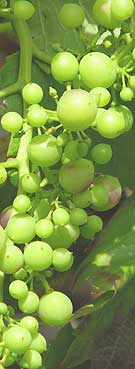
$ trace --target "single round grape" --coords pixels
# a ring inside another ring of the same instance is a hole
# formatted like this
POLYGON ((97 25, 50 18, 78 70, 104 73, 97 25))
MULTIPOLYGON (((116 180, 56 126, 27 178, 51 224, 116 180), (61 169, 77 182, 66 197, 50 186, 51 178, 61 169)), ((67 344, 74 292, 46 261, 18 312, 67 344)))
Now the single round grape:
POLYGON ((81 227, 81 235, 86 239, 90 239, 94 237, 95 233, 96 233, 102 230, 103 226, 103 222, 101 218, 99 216, 93 215, 91 216, 89 216, 86 224, 81 227))
POLYGON ((89 146, 87 142, 78 142, 77 149, 78 149, 79 157, 82 158, 87 156, 89 150, 89 146))
POLYGON ((35 12, 35 8, 34 7, 29 1, 25 0, 19 0, 14 3, 13 12, 14 10, 14 17, 18 19, 27 20, 31 18, 35 12))
POLYGON ((28 123, 33 127, 40 127, 44 126, 47 122, 48 118, 48 116, 45 110, 42 106, 38 105, 37 106, 36 108, 35 105, 32 105, 30 110, 29 110, 27 115, 28 123))
POLYGON ((50 237, 52 235, 54 227, 52 222, 48 219, 43 219, 39 220, 36 224, 35 230, 38 237, 40 237, 42 239, 50 237))
POLYGON ((19 213, 26 213, 29 209, 31 205, 31 203, 29 197, 25 195, 21 194, 19 195, 14 199, 13 206, 15 210, 19 213))
POLYGON ((86 130, 92 123, 95 118, 97 111, 97 105, 94 98, 86 91, 81 89, 73 89, 65 92, 59 100, 57 107, 57 112, 60 123, 61 122, 65 129, 72 131, 77 131, 86 130))
POLYGON ((36 271, 41 271, 47 269, 52 263, 53 252, 50 246, 46 243, 42 241, 34 241, 27 245, 24 250, 24 259, 26 264, 31 270, 36 271))
POLYGON ((120 26, 120 22, 113 17, 111 9, 112 1, 113 0, 96 0, 94 3, 92 11, 95 22, 100 25, 107 28, 108 29, 113 29, 116 27, 120 26))
POLYGON ((112 149, 110 145, 109 144, 101 143, 96 145, 92 148, 91 152, 92 160, 96 162, 94 163, 100 164, 102 165, 107 163, 111 160, 112 156, 112 149))
POLYGON ((7 226, 7 230, 8 236, 11 240, 17 244, 24 244, 31 241, 35 236, 35 223, 34 218, 27 214, 17 214, 13 216, 12 216, 9 221, 7 226))
POLYGON ((48 294, 41 297, 39 305, 39 309, 38 313, 41 320, 45 323, 51 326, 60 326, 64 325, 69 322, 72 316, 73 308, 73 306, 71 300, 64 294, 60 292, 56 291, 53 292, 48 294))
POLYGON ((78 62, 75 56, 69 52, 59 52, 53 57, 51 65, 51 72, 53 76, 56 81, 61 82, 70 81, 74 79, 78 73, 79 65, 78 67, 78 62))
POLYGON ((27 297, 24 298, 19 300, 18 302, 18 306, 20 310, 24 313, 29 314, 33 313, 37 311, 39 306, 39 298, 37 294, 31 291, 29 291, 27 297))
POLYGON ((14 280, 16 281, 12 281, 9 286, 9 292, 10 294, 13 298, 19 300, 17 299, 25 298, 28 294, 28 288, 26 283, 20 280, 14 280))
POLYGON ((19 355, 24 353, 28 348, 30 346, 31 340, 31 336, 29 332, 26 328, 18 326, 14 326, 12 327, 7 329, 4 333, 4 340, 6 348, 8 348, 12 353, 19 354, 19 355))
POLYGON ((80 226, 81 225, 85 224, 87 221, 87 215, 86 211, 80 208, 73 208, 70 213, 70 219, 72 224, 80 226))
POLYGON ((110 102, 111 96, 110 92, 105 88, 103 87, 97 87, 93 88, 90 92, 90 96, 91 94, 94 98, 95 96, 96 102, 98 107, 103 107, 105 106, 110 102))
POLYGON ((47 240, 49 244, 53 249, 62 248, 68 249, 79 237, 80 233, 79 227, 69 223, 64 226, 60 226, 56 225, 55 224, 53 233, 47 240))
POLYGON ((40 177, 35 173, 30 173, 23 175, 23 176, 21 180, 22 186, 24 191, 28 193, 32 193, 30 194, 37 192, 40 186, 40 177))
POLYGON ((75 160, 79 159, 80 155, 79 156, 78 145, 78 140, 72 140, 68 142, 65 147, 64 152, 65 157, 69 158, 71 160, 75 160))
POLYGON ((8 245, 7 245, 5 253, 2 259, 1 266, 1 270, 6 274, 13 274, 19 270, 23 265, 24 263, 24 259, 23 254, 19 248, 11 244, 10 244, 8 245))
POLYGON ((83 82, 89 88, 102 87, 107 88, 111 86, 112 86, 116 79, 117 75, 117 71, 115 63, 110 57, 103 53, 99 52, 93 52, 86 54, 81 60, 79 69, 80 71, 80 75, 83 82))
POLYGON ((7 179, 7 172, 5 168, 1 165, 0 166, 0 185, 4 183, 5 183, 5 182, 7 179))
POLYGON ((22 119, 21 115, 16 112, 6 112, 8 113, 4 114, 1 120, 1 124, 3 129, 11 133, 15 134, 22 129, 23 123, 23 117, 22 119))
POLYGON ((111 209, 116 206, 119 202, 121 198, 122 193, 122 189, 119 181, 117 177, 106 175, 99 175, 94 181, 94 183, 95 187, 99 186, 103 188, 109 193, 109 197, 108 202, 105 206, 95 206, 91 205, 92 208, 99 211, 105 211, 111 209))
POLYGON ((29 157, 31 161, 37 164, 42 167, 49 167, 54 165, 59 161, 61 157, 62 151, 61 147, 57 145, 57 141, 55 137, 51 135, 47 136, 44 134, 38 136, 33 137, 29 145, 29 157))
POLYGON ((79 193, 73 194, 73 198, 72 199, 74 204, 78 207, 83 208, 88 208, 86 207, 90 206, 91 202, 91 195, 89 190, 79 193))
POLYGON ((24 356, 20 359, 19 364, 21 367, 26 368, 33 369, 37 369, 41 368, 42 362, 42 358, 40 354, 35 350, 33 350, 29 349, 29 350, 25 352, 24 356))
POLYGON ((134 4, 132 0, 113 0, 111 6, 112 15, 115 19, 119 21, 123 21, 131 17, 134 11, 134 4))
POLYGON ((25 85, 22 91, 22 95, 25 102, 29 105, 35 104, 39 104, 43 98, 43 91, 42 89, 38 84, 34 83, 29 83, 25 85))
POLYGON ((61 158, 61 161, 63 165, 69 163, 70 161, 70 159, 66 157, 64 151, 61 158))
POLYGON ((59 181, 61 186, 66 192, 75 193, 79 192, 84 191, 89 187, 93 180, 94 176, 94 167, 92 161, 85 159, 81 159, 74 161, 70 161, 69 163, 65 164, 60 168, 59 175, 59 181))
POLYGON ((59 208, 53 211, 53 213, 52 218, 53 216, 53 221, 56 225, 60 225, 62 226, 68 223, 69 223, 69 221, 70 217, 68 212, 67 210, 62 208, 59 208))
POLYGON ((101 114, 101 115, 97 120, 97 129, 100 135, 106 138, 115 138, 117 137, 124 132, 125 128, 125 122, 124 118, 119 112, 109 109, 107 110, 101 114))
POLYGON ((67 3, 62 6, 60 10, 59 17, 60 22, 64 27, 74 29, 74 28, 78 28, 83 23, 85 16, 85 14, 83 10, 80 5, 72 3, 67 3))
POLYGON ((132 90, 135 90, 135 75, 131 76, 130 75, 129 81, 129 85, 132 90))
POLYGON ((123 101, 127 102, 132 100, 134 96, 134 94, 133 90, 129 87, 123 87, 121 91, 120 92, 120 97, 123 101))
POLYGON ((67 131, 63 132, 62 133, 58 135, 57 140, 57 145, 60 146, 65 146, 68 142, 70 138, 69 133, 70 132, 65 132, 67 131))
POLYGON ((109 109, 112 110, 119 112, 125 120, 125 131, 129 131, 132 128, 133 124, 133 115, 131 111, 127 106, 123 105, 120 105, 112 107, 109 109))
POLYGON ((29 331, 32 337, 36 335, 39 328, 39 325, 37 319, 32 316, 26 316, 22 318, 20 322, 20 325, 25 328, 29 331))
POLYGON ((107 40, 106 38, 104 42, 103 43, 104 47, 107 49, 111 48, 112 46, 112 41, 111 40, 107 38, 107 40))
POLYGON ((49 199, 43 198, 45 199, 41 199, 39 202, 39 203, 34 212, 34 216, 36 220, 37 221, 47 217, 47 216, 49 213, 51 209, 51 206, 48 200, 49 199))
POLYGON ((44 337, 44 336, 39 333, 37 333, 32 339, 30 346, 30 349, 34 350, 40 353, 40 354, 44 352, 45 350, 46 352, 46 348, 47 346, 46 341, 44 337))
POLYGON ((96 184, 98 185, 93 186, 90 191, 91 195, 91 202, 92 206, 97 207, 95 208, 100 208, 105 207, 108 203, 109 199, 109 195, 108 191, 103 187, 105 186, 100 185, 96 184))
POLYGON ((0 315, 6 315, 8 312, 8 308, 6 304, 2 302, 0 302, 0 315))
POLYGON ((56 271, 63 272, 68 271, 71 267, 73 263, 74 259, 72 252, 64 248, 59 248, 53 251, 53 265, 56 271))
POLYGON ((95 119, 92 124, 92 128, 93 127, 97 128, 97 123, 99 119, 100 121, 100 118, 103 112, 106 112, 106 109, 102 108, 98 108, 97 111, 97 113, 95 119))

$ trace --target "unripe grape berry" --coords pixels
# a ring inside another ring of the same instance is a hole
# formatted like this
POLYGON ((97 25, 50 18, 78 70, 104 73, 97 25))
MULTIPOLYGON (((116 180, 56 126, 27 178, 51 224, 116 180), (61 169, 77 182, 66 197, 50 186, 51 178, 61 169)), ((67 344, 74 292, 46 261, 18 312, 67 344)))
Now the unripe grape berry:
POLYGON ((59 15, 59 19, 62 25, 67 28, 71 28, 71 29, 79 27, 83 23, 85 16, 85 14, 83 10, 80 5, 76 4, 75 4, 72 2, 70 3, 65 4, 61 7, 59 15))
POLYGON ((43 98, 43 91, 42 89, 38 84, 34 83, 29 83, 25 85, 22 91, 22 95, 25 102, 29 105, 35 104, 39 104, 43 98))
POLYGON ((110 145, 102 143, 96 145, 92 148, 91 153, 92 159, 98 164, 105 164, 109 162, 111 160, 112 156, 112 149, 110 145))
POLYGON ((87 221, 87 215, 86 211, 80 208, 73 208, 70 213, 70 217, 71 223, 75 225, 80 225, 78 226, 85 224, 87 221))
POLYGON ((16 1, 13 8, 14 13, 14 17, 18 19, 27 20, 31 18, 35 12, 35 8, 34 7, 29 1, 25 0, 18 0, 20 1, 16 1))
POLYGON ((106 106, 110 101, 111 97, 111 94, 110 93, 106 88, 102 87, 97 87, 93 88, 90 92, 90 96, 91 95, 96 98, 97 105, 99 108, 102 107, 106 106))
POLYGON ((53 76, 56 81, 61 82, 69 81, 73 80, 76 76, 78 72, 78 62, 75 56, 69 52, 59 52, 53 57, 51 65, 51 72, 53 76))
POLYGON ((134 5, 132 0, 113 0, 112 3, 111 7, 111 11, 113 16, 116 20, 123 21, 131 17, 134 11, 134 5))
POLYGON ((26 213, 29 209, 31 205, 31 202, 28 196, 21 194, 19 195, 14 199, 13 206, 15 210, 19 213, 26 213))
POLYGON ((41 368, 42 364, 42 360, 41 355, 37 351, 29 349, 29 350, 25 352, 24 356, 20 359, 19 364, 20 366, 24 368, 35 369, 41 368))
POLYGON ((120 96, 123 101, 127 102, 132 100, 134 96, 134 94, 133 90, 129 87, 123 87, 121 91, 120 92, 120 96))
POLYGON ((4 334, 4 340, 6 348, 7 348, 12 352, 16 354, 22 354, 27 350, 30 345, 31 341, 31 336, 29 332, 26 328, 18 326, 13 326, 5 331, 4 334))
POLYGON ((19 270, 23 265, 24 263, 24 259, 23 254, 19 248, 11 244, 9 245, 7 245, 6 250, 3 256, 1 264, 1 269, 4 273, 9 274, 13 274, 19 270))
POLYGON ((27 296, 24 298, 19 300, 18 302, 18 306, 20 310, 24 313, 29 314, 33 313, 37 311, 39 306, 39 299, 37 294, 31 291, 29 291, 27 296))
POLYGON ((31 270, 36 271, 41 271, 47 269, 52 263, 53 252, 51 247, 46 242, 40 241, 34 241, 27 245, 24 250, 24 259, 26 264, 31 270))
POLYGON ((35 173, 31 173, 23 175, 22 179, 21 180, 22 186, 24 191, 28 193, 36 193, 34 192, 38 191, 40 184, 40 177, 35 173))
POLYGON ((72 316, 73 308, 72 302, 71 301, 66 295, 62 293, 57 291, 54 291, 50 293, 41 297, 39 305, 39 310, 38 312, 40 319, 50 326, 60 326, 64 325, 69 322, 72 316))
POLYGON ((68 271, 71 267, 73 263, 74 260, 72 252, 71 252, 68 250, 63 248, 59 248, 53 251, 53 265, 56 271, 63 272, 68 271))
POLYGON ((12 282, 11 282, 9 286, 9 292, 11 296, 15 299, 20 300, 18 299, 25 298, 28 294, 28 288, 25 282, 24 282, 20 280, 16 280, 12 282))
POLYGON ((66 209, 60 208, 59 208, 53 211, 53 213, 52 218, 53 216, 53 222, 58 225, 62 225, 61 226, 66 224, 69 223, 70 216, 69 215, 69 214, 66 209))
POLYGON ((86 207, 90 206, 91 202, 91 194, 89 190, 86 191, 74 194, 72 199, 74 204, 78 207, 84 208, 88 208, 86 207))
POLYGON ((20 324, 21 326, 25 328, 30 332, 31 336, 35 336, 37 333, 39 326, 37 319, 32 316, 25 316, 25 317, 21 319, 20 324))
POLYGON ((30 346, 30 349, 35 350, 41 354, 42 353, 45 351, 46 351, 47 344, 44 336, 39 333, 37 333, 32 339, 30 346))
POLYGON ((24 244, 31 241, 35 236, 35 223, 34 218, 27 214, 17 214, 13 216, 12 216, 9 221, 7 226, 7 230, 8 236, 12 241, 18 244, 24 244))
POLYGON ((40 237, 42 239, 50 237, 52 235, 54 227, 53 223, 48 219, 43 219, 39 220, 36 224, 35 230, 38 237, 40 237))
POLYGON ((20 114, 19 114, 16 112, 9 112, 5 114, 4 114, 1 120, 1 122, 2 128, 9 132, 16 134, 22 127, 23 125, 23 119, 20 114))
POLYGON ((48 116, 44 108, 37 104, 37 108, 36 109, 35 105, 32 105, 30 110, 28 112, 27 116, 28 122, 31 126, 36 127, 40 127, 44 126, 47 122, 48 118, 48 116))
POLYGON ((0 303, 0 315, 6 315, 8 312, 8 307, 5 303, 1 302, 0 303))

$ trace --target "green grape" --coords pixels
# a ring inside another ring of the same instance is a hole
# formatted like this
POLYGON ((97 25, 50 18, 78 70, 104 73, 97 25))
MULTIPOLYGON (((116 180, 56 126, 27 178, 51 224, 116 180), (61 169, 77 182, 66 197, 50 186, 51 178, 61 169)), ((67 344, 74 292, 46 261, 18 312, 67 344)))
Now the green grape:
POLYGON ((71 300, 64 294, 60 292, 56 291, 52 292, 47 295, 42 296, 40 300, 38 313, 41 320, 45 323, 51 326, 60 326, 64 325, 69 322, 72 316, 73 308, 71 300))
POLYGON ((46 345, 47 347, 46 341, 44 337, 44 336, 39 333, 37 333, 32 339, 30 346, 30 349, 34 350, 40 353, 40 354, 44 352, 45 350, 46 352, 46 345))
POLYGON ((92 206, 97 207, 95 208, 100 208, 105 207, 108 203, 109 199, 109 195, 108 191, 103 187, 105 186, 103 186, 99 184, 99 185, 97 184, 92 187, 90 191, 91 195, 91 202, 92 206))
POLYGON ((87 221, 87 215, 86 211, 80 208, 73 208, 70 213, 70 219, 72 224, 80 226, 81 225, 85 224, 87 221))
POLYGON ((37 164, 42 167, 47 167, 55 165, 60 159, 61 157, 62 151, 61 147, 57 145, 57 141, 55 137, 51 135, 47 136, 44 134, 38 136, 33 137, 29 145, 29 157, 31 161, 37 164))
POLYGON ((120 92, 120 97, 123 101, 127 102, 132 100, 134 96, 134 94, 133 90, 129 87, 123 87, 121 91, 120 92))
POLYGON ((68 271, 71 267, 73 263, 74 259, 72 252, 64 248, 59 248, 53 251, 53 265, 56 271, 63 272, 68 271))
POLYGON ((36 106, 34 105, 31 106, 31 110, 30 108, 27 115, 28 122, 31 126, 36 127, 41 127, 46 124, 48 120, 48 116, 44 108, 41 106, 37 104, 36 106))
POLYGON ((129 81, 129 85, 132 90, 135 90, 135 75, 131 76, 130 75, 129 81))
POLYGON ((29 331, 32 337, 33 340, 33 335, 35 338, 35 334, 36 335, 39 328, 39 326, 38 322, 36 318, 32 316, 26 316, 22 318, 20 322, 20 325, 25 328, 29 331))
POLYGON ((31 340, 31 336, 29 332, 26 328, 18 326, 14 326, 12 327, 7 329, 4 333, 4 340, 6 348, 8 348, 12 353, 19 354, 19 355, 24 353, 28 348, 30 346, 31 340))
POLYGON ((97 128, 97 125, 98 119, 99 121, 103 112, 106 112, 106 109, 102 108, 98 108, 97 110, 97 114, 95 119, 92 124, 92 128, 93 127, 97 128))
POLYGON ((111 11, 112 11, 112 15, 115 19, 119 21, 123 21, 131 17, 134 11, 134 5, 132 0, 112 0, 111 11))
POLYGON ((29 349, 29 350, 25 352, 24 356, 20 359, 19 364, 21 367, 31 369, 36 369, 41 368, 42 364, 42 359, 40 353, 35 350, 33 350, 29 349))
POLYGON ((133 115, 131 111, 127 106, 123 105, 119 105, 117 106, 111 107, 110 110, 113 110, 119 112, 121 114, 125 121, 125 131, 129 131, 132 127, 133 123, 133 115))
POLYGON ((114 110, 110 109, 107 110, 101 114, 101 115, 97 120, 97 129, 100 135, 106 138, 115 138, 117 137, 125 131, 125 121, 123 116, 118 112, 114 110))
POLYGON ((61 82, 71 81, 75 78, 78 73, 79 65, 78 67, 78 62, 75 56, 73 55, 69 52, 59 52, 53 57, 51 65, 51 72, 53 76, 53 77, 56 81, 61 82))
POLYGON ((96 102, 98 107, 102 107, 106 106, 110 102, 111 96, 110 92, 105 88, 103 87, 97 87, 93 88, 90 92, 90 96, 91 94, 94 98, 95 96, 96 102))
POLYGON ((96 187, 99 186, 103 188, 109 193, 109 197, 108 202, 105 206, 95 206, 91 205, 92 208, 99 211, 105 211, 111 209, 116 206, 119 202, 121 198, 122 193, 122 189, 119 181, 118 178, 112 176, 106 175, 100 175, 95 179, 94 184, 96 187))
POLYGON ((31 173, 23 175, 22 179, 21 180, 22 186, 24 191, 28 193, 32 193, 30 194, 37 192, 40 186, 40 177, 35 173, 31 173))
POLYGON ((117 75, 117 71, 115 63, 112 59, 105 54, 100 52, 93 52, 86 54, 82 59, 80 63, 80 75, 83 82, 88 88, 102 87, 107 88, 111 86, 112 86, 116 79, 117 75))
POLYGON ((103 43, 104 47, 107 49, 111 48, 112 46, 112 41, 110 39, 106 39, 103 43))
POLYGON ((94 176, 94 167, 92 161, 85 159, 81 159, 74 161, 70 161, 69 163, 65 164, 60 168, 59 175, 59 181, 61 186, 66 192, 75 193, 80 192, 85 190, 89 187, 93 180, 94 176))
POLYGON ((22 119, 21 115, 16 112, 6 112, 8 113, 4 114, 1 120, 1 124, 3 129, 11 133, 15 134, 22 129, 23 123, 23 117, 22 119))
POLYGON ((19 213, 26 213, 29 209, 31 205, 31 203, 29 197, 25 195, 21 194, 19 195, 14 199, 13 206, 15 210, 19 213))
POLYGON ((61 161, 63 165, 69 163, 70 161, 70 159, 66 157, 64 151, 61 158, 61 161))
POLYGON ((37 311, 39 306, 39 298, 37 294, 31 291, 29 291, 27 297, 24 298, 19 300, 18 302, 18 306, 20 310, 24 313, 29 314, 33 313, 37 311))
POLYGON ((24 259, 27 266, 33 271, 41 271, 47 269, 52 263, 53 252, 51 248, 47 243, 40 241, 34 241, 27 245, 24 250, 24 259))
POLYGON ((13 216, 12 216, 9 221, 7 226, 7 230, 8 236, 11 240, 17 244, 24 244, 31 241, 35 236, 35 222, 33 218, 29 215, 25 214, 17 214, 13 216))
POLYGON ((93 9, 92 10, 94 19, 96 23, 108 29, 113 29, 116 27, 120 26, 120 22, 113 17, 111 9, 112 4, 112 0, 96 0, 94 3, 93 9))
POLYGON ((16 281, 12 281, 9 286, 9 292, 10 294, 13 298, 19 300, 17 299, 25 298, 28 294, 28 288, 26 283, 20 280, 14 280, 16 281))
POLYGON ((82 158, 87 156, 89 150, 89 146, 87 142, 83 141, 85 142, 78 142, 77 149, 78 149, 79 157, 82 158))
POLYGON ((13 8, 14 13, 14 17, 18 19, 27 20, 31 18, 35 12, 35 8, 34 7, 29 1, 23 0, 18 0, 20 1, 16 1, 13 8))
POLYGON ((52 215, 53 221, 56 225, 58 225, 62 226, 68 223, 69 223, 69 221, 70 217, 68 211, 63 208, 59 208, 55 210, 54 210, 52 215))
POLYGON ((59 135, 57 138, 57 145, 60 146, 65 146, 68 142, 70 138, 69 133, 65 131, 66 132, 63 132, 60 134, 59 135))
POLYGON ((86 239, 92 239, 95 235, 97 232, 101 231, 103 226, 103 222, 101 218, 95 215, 91 215, 93 216, 89 216, 86 224, 81 227, 81 235, 86 239))
POLYGON ((7 172, 5 168, 1 165, 0 166, 0 185, 4 183, 5 183, 5 182, 7 179, 7 172))
POLYGON ((72 199, 74 204, 78 207, 82 208, 86 208, 90 206, 91 202, 91 195, 89 190, 79 193, 74 194, 72 199))
POLYGON ((80 5, 72 3, 67 3, 62 6, 60 10, 59 17, 60 22, 64 27, 74 29, 72 28, 77 28, 82 25, 83 22, 85 18, 85 14, 83 10, 80 5))
POLYGON ((99 164, 103 165, 101 164, 105 164, 107 163, 111 160, 112 156, 112 149, 110 145, 104 143, 100 143, 100 144, 95 145, 91 151, 92 160, 96 162, 95 163, 99 164))
POLYGON ((52 235, 54 227, 52 222, 48 219, 42 219, 38 221, 36 225, 35 229, 37 236, 41 238, 42 239, 50 237, 52 235))
POLYGON ((41 219, 46 218, 49 213, 51 209, 51 206, 48 200, 49 199, 43 198, 45 199, 41 199, 39 202, 39 203, 34 212, 34 216, 36 221, 40 220, 41 219))
POLYGON ((16 279, 25 280, 25 279, 27 276, 27 271, 23 268, 19 269, 15 274, 14 272, 14 278, 16 279))
POLYGON ((78 145, 78 140, 72 140, 68 142, 65 147, 64 152, 65 157, 69 158, 70 160, 74 160, 79 159, 80 155, 79 156, 78 145))
POLYGON ((61 122, 65 129, 72 131, 77 131, 86 130, 92 123, 95 118, 97 111, 97 106, 95 100, 87 91, 80 89, 73 89, 65 92, 59 100, 57 107, 57 112, 60 123, 61 122))
POLYGON ((35 104, 39 104, 43 98, 43 91, 42 89, 38 84, 34 83, 29 83, 25 85, 22 91, 22 95, 25 102, 29 105, 35 104))
POLYGON ((8 308, 6 304, 2 302, 0 302, 0 315, 6 315, 8 312, 8 308))
POLYGON ((60 226, 56 225, 55 224, 53 233, 47 240, 49 244, 53 249, 62 248, 68 249, 79 237, 80 232, 79 227, 69 223, 64 226, 60 226))
POLYGON ((6 274, 13 274, 19 270, 23 265, 24 263, 24 259, 23 254, 19 248, 11 244, 10 244, 8 245, 7 245, 5 253, 2 259, 1 266, 1 270, 6 274))

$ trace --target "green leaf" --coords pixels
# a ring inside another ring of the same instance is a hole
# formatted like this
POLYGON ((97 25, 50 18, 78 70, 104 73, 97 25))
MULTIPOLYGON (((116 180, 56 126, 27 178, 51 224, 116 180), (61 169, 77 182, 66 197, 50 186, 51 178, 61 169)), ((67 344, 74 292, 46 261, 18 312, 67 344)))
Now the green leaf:
POLYGON ((108 292, 104 294, 97 298, 95 302, 92 304, 86 305, 82 307, 73 314, 73 318, 75 318, 77 319, 81 317, 84 317, 92 313, 97 310, 102 308, 107 302, 111 300, 114 294, 114 292, 112 291, 108 291, 108 292))

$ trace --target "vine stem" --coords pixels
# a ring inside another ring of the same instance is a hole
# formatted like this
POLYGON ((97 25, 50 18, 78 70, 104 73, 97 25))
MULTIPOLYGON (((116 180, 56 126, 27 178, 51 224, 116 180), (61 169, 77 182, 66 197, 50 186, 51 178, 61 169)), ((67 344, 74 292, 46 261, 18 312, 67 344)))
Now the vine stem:
POLYGON ((31 142, 32 134, 32 129, 30 126, 26 131, 24 135, 22 136, 20 140, 20 144, 17 156, 19 171, 19 179, 18 194, 20 194, 23 192, 21 182, 22 176, 29 173, 29 164, 28 151, 28 147, 30 140, 31 142))

